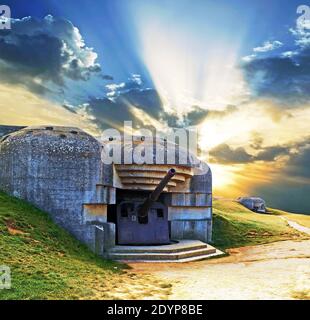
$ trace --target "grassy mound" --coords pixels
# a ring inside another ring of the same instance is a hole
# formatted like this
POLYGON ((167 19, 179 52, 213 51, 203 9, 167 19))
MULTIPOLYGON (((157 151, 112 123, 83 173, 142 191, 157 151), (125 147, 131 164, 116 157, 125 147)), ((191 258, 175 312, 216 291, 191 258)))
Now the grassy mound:
POLYGON ((215 200, 213 203, 213 239, 214 245, 222 249, 267 243, 283 240, 294 239, 302 239, 307 237, 288 226, 285 220, 281 219, 280 215, 283 215, 287 218, 305 225, 310 222, 310 216, 304 215, 297 215, 278 210, 270 210, 270 214, 259 214, 249 210, 235 201, 225 200, 215 200))
POLYGON ((45 213, 24 202, 6 195, 0 192, 0 265, 6 265, 11 268, 12 280, 12 289, 0 290, 0 299, 134 299, 140 296, 158 298, 165 298, 169 290, 165 284, 147 275, 143 276, 138 276, 131 272, 127 273, 123 265, 115 262, 104 260, 91 253, 88 249, 59 227, 55 225, 45 213))

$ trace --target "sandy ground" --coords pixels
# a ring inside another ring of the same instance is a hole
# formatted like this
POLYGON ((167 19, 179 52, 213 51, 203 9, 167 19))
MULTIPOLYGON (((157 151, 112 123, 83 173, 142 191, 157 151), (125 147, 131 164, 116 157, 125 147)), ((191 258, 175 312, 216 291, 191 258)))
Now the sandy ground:
POLYGON ((172 287, 167 298, 172 299, 310 299, 310 240, 302 241, 283 241, 270 244, 233 249, 229 250, 230 256, 226 257, 182 264, 140 263, 131 263, 132 271, 136 274, 143 273, 154 276, 159 279, 171 283, 172 287))

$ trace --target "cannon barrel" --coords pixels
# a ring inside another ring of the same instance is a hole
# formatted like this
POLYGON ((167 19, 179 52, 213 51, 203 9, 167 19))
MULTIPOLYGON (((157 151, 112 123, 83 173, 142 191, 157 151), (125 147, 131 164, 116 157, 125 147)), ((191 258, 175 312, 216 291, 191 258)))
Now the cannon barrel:
POLYGON ((175 175, 176 171, 175 169, 171 168, 155 189, 143 203, 138 210, 138 222, 146 224, 148 221, 148 212, 153 203, 156 202, 159 197, 161 193, 168 183, 173 176, 175 175))

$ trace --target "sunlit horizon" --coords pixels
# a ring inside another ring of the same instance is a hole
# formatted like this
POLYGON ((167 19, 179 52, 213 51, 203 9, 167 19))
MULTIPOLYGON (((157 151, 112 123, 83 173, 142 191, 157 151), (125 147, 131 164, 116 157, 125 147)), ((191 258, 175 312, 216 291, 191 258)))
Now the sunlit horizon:
POLYGON ((161 131, 174 127, 197 127, 199 134, 199 146, 211 168, 213 175, 214 194, 232 198, 244 195, 256 195, 265 198, 268 204, 292 211, 310 212, 309 191, 310 119, 309 74, 309 25, 298 25, 296 9, 300 2, 295 0, 285 3, 275 0, 272 7, 267 0, 255 0, 249 4, 240 0, 232 2, 221 0, 174 1, 158 0, 104 1, 89 3, 85 0, 79 0, 79 6, 72 5, 72 0, 61 3, 54 0, 46 0, 44 6, 35 0, 33 4, 14 6, 11 33, 0 34, 2 46, 0 53, 0 123, 6 125, 62 125, 78 127, 96 136, 109 127, 120 129, 125 121, 131 120, 135 128, 151 127, 161 131), (264 12, 264 17, 259 17, 257 12, 264 12))

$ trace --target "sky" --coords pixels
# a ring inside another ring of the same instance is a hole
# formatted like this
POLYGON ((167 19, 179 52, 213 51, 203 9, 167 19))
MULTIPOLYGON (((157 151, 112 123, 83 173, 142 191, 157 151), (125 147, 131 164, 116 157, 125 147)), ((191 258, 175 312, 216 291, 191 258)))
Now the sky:
POLYGON ((76 126, 96 135, 110 127, 120 128, 125 120, 132 120, 135 127, 153 126, 157 128, 197 126, 199 130, 199 145, 212 169, 215 195, 233 198, 246 195, 261 196, 267 201, 267 205, 295 212, 310 213, 310 101, 310 16, 296 10, 301 4, 310 6, 310 2, 272 0, 216 0, 104 0, 98 1, 74 0, 17 1, 2 0, 11 8, 11 30, 0 30, 0 124, 29 125, 50 124, 76 126))

